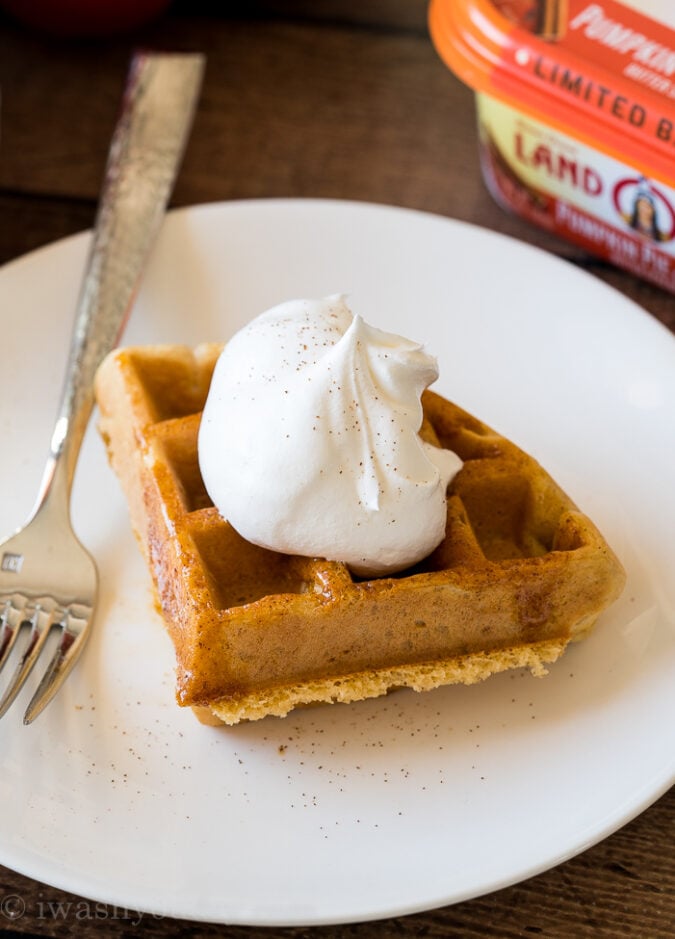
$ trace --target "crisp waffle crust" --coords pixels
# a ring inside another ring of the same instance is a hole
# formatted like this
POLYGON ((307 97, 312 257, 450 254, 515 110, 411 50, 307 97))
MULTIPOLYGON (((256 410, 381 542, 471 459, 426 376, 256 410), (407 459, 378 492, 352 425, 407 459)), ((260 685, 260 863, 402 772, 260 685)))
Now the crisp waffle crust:
POLYGON ((424 393, 425 437, 458 453, 465 464, 449 488, 446 538, 426 559, 396 576, 365 580, 354 578, 342 563, 279 554, 248 543, 221 517, 206 494, 197 461, 197 429, 220 346, 206 345, 193 349, 177 346, 127 348, 111 353, 99 370, 96 385, 101 434, 128 501, 133 528, 150 570, 166 625, 177 652, 177 700, 204 721, 231 724, 272 714, 282 716, 296 706, 318 702, 351 701, 380 695, 397 686, 423 690, 454 682, 473 683, 505 669, 524 666, 539 674, 563 652, 568 642, 586 635, 603 609, 619 596, 625 582, 625 571, 597 529, 532 458, 466 412, 432 392, 424 393))

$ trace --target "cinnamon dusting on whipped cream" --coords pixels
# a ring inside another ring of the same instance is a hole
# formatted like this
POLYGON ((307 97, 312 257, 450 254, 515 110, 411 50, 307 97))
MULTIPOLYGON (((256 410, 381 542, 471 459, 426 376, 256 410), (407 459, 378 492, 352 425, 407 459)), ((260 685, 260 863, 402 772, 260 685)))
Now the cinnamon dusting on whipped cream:
POLYGON ((414 564, 432 551, 445 535, 447 486, 462 464, 458 456, 423 441, 418 434, 422 421, 421 392, 438 377, 437 361, 416 343, 373 327, 351 312, 342 295, 316 300, 294 300, 283 303, 255 318, 226 344, 217 364, 200 426, 199 461, 206 488, 219 511, 246 540, 278 552, 344 561, 354 573, 367 576, 391 573, 414 564))

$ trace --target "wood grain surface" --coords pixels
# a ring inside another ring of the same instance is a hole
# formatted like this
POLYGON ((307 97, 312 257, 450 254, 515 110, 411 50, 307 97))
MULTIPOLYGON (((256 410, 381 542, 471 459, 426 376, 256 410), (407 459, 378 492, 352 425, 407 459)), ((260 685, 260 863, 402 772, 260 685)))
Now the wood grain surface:
MULTIPOLYGON (((669 329, 675 331, 675 298, 501 211, 489 197, 479 175, 473 96, 441 63, 428 38, 424 0, 270 0, 266 2, 190 3, 186 0, 138 32, 102 40, 74 40, 41 34, 0 13, 0 80, 2 92, 2 131, 0 141, 0 263, 91 226, 109 140, 131 51, 137 47, 203 51, 209 57, 205 84, 193 132, 173 201, 174 206, 230 199, 283 196, 344 198, 407 206, 473 222, 542 247, 582 267, 635 300, 669 329)), ((671 939, 675 934, 675 791, 671 790, 641 815, 600 844, 538 876, 495 893, 436 911, 378 922, 319 928, 260 929, 184 922, 106 908, 0 867, 0 933, 34 936, 112 936, 187 937, 367 939, 390 937, 506 937, 671 939)))

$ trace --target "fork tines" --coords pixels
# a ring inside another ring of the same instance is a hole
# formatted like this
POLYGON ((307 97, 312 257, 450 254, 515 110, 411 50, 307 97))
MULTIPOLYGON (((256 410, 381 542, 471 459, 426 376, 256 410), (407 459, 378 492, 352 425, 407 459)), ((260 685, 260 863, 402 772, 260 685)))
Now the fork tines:
POLYGON ((4 715, 23 686, 38 658, 52 629, 60 629, 61 633, 57 646, 25 713, 24 723, 30 723, 50 701, 67 675, 77 656, 78 648, 93 614, 92 606, 79 603, 62 604, 53 596, 30 597, 16 593, 0 595, 0 673, 8 661, 21 631, 29 633, 12 676, 0 699, 0 718, 4 715))

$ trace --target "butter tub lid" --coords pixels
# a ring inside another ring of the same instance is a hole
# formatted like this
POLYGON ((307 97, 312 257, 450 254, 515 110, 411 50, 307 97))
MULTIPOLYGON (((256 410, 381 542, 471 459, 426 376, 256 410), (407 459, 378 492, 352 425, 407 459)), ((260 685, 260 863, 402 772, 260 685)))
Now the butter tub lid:
POLYGON ((590 2, 586 0, 430 0, 429 30, 438 54, 458 77, 478 92, 487 93, 618 158, 667 183, 675 183, 675 0, 643 0, 590 2))

